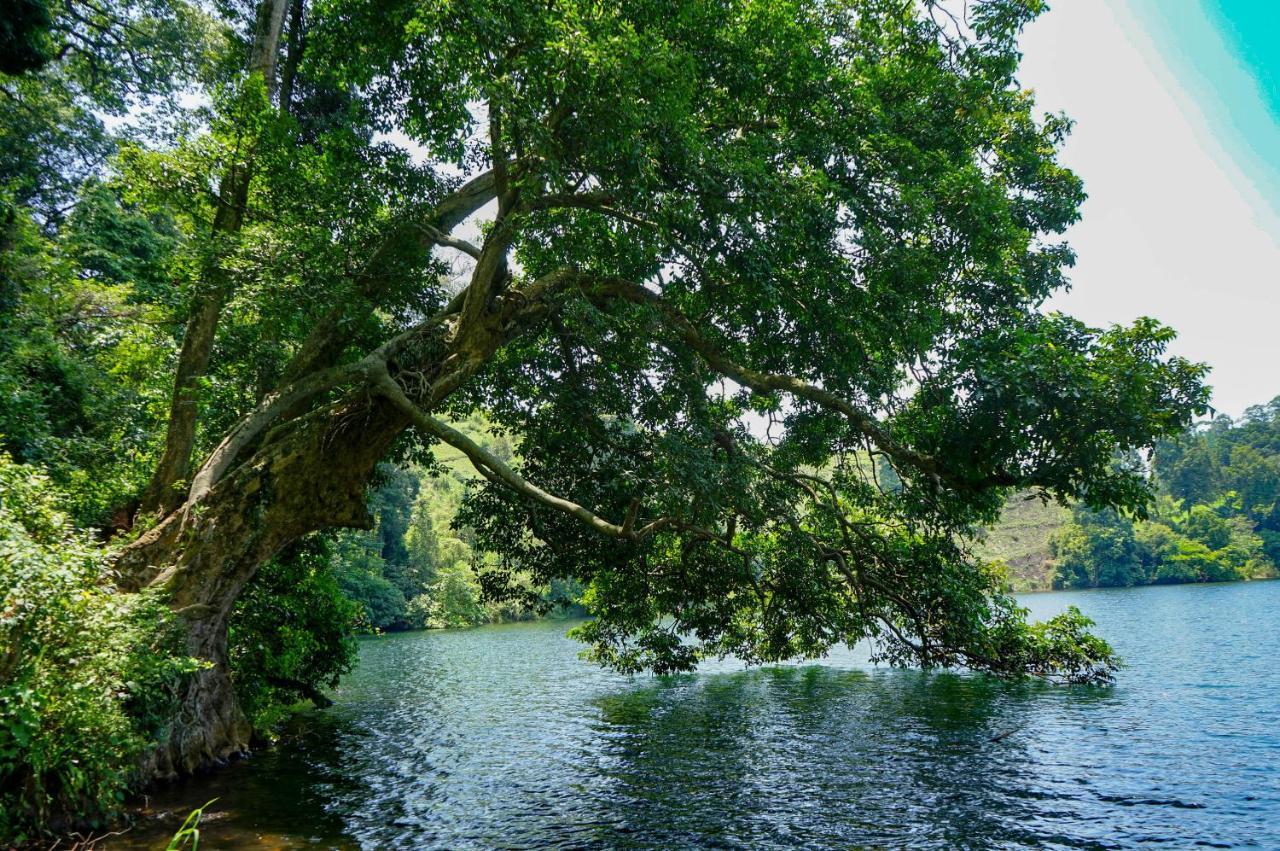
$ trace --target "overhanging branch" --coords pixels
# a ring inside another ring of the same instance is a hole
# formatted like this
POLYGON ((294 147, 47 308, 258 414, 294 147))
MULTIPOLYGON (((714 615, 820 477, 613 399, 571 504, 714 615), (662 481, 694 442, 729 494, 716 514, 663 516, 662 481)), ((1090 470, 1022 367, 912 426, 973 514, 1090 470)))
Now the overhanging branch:
POLYGON ((686 316, 658 294, 633 281, 611 278, 598 281, 589 291, 594 295, 620 297, 633 303, 647 305, 658 311, 685 344, 702 358, 712 370, 759 393, 785 392, 841 414, 884 453, 898 463, 916 470, 935 481, 941 479, 941 468, 936 459, 898 443, 875 417, 835 393, 790 375, 755 370, 731 360, 707 340, 686 316))
POLYGON ((477 470, 489 480, 503 485, 531 500, 572 517, 598 532, 613 537, 639 543, 671 522, 665 518, 660 518, 639 529, 631 529, 628 522, 621 525, 610 522, 584 506, 552 494, 529 482, 499 458, 485 449, 466 435, 445 423, 430 416, 411 400, 383 364, 374 366, 371 380, 375 389, 406 414, 414 426, 462 452, 477 470))

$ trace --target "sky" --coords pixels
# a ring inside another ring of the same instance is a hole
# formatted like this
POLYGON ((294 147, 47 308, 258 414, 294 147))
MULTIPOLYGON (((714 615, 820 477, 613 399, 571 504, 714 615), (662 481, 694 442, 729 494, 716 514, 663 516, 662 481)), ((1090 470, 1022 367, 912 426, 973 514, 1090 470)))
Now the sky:
POLYGON ((1236 417, 1248 406, 1280 396, 1280 1, 1258 0, 1051 0, 1052 8, 1024 33, 1021 83, 1035 90, 1041 110, 1067 113, 1077 123, 1061 159, 1084 179, 1089 196, 1081 221, 1066 235, 1078 254, 1071 291, 1054 297, 1049 306, 1103 327, 1150 314, 1179 331, 1174 353, 1212 365, 1213 407, 1236 417))

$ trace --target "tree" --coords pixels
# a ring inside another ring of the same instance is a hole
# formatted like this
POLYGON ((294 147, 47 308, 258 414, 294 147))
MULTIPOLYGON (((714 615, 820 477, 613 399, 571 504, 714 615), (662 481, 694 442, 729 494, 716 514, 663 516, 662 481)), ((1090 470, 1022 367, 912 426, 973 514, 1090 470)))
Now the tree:
POLYGON ((1229 488, 1237 494, 1245 512, 1256 519, 1265 517, 1280 497, 1280 470, 1256 449, 1244 443, 1231 448, 1226 472, 1229 488))
POLYGON ((152 106, 211 72, 209 62, 224 32, 199 5, 185 0, 116 0, 110 3, 15 0, 0 15, 0 147, 0 184, 18 203, 29 207, 46 225, 57 224, 73 205, 79 183, 97 173, 113 148, 113 135, 107 128, 102 116, 123 119, 129 111, 152 106))
MULTIPOLYGON (((171 511, 181 500, 179 484, 186 479, 194 446, 200 383, 206 374, 223 308, 231 293, 232 281, 226 268, 224 254, 243 226, 248 196, 254 172, 258 137, 269 125, 270 117, 259 114, 256 121, 242 120, 235 125, 234 148, 216 190, 216 202, 209 230, 210 251, 205 258, 189 311, 179 354, 163 453, 142 500, 141 511, 171 511)), ((288 0, 263 0, 257 7, 252 38, 245 63, 245 76, 236 90, 237 109, 249 114, 270 102, 278 88, 277 61, 288 0)))
MULTIPOLYGON (((192 676, 156 769, 187 770, 245 747, 249 732, 227 665, 227 615, 262 563, 315 529, 369 526, 364 492, 380 461, 405 449, 405 431, 454 447, 485 477, 461 512, 482 547, 499 555, 485 586, 516 576, 582 581, 595 621, 581 631, 597 659, 622 669, 685 670, 705 654, 735 653, 749 662, 820 654, 835 642, 871 638, 887 661, 1094 680, 1109 676, 1110 652, 1076 612, 1037 628, 963 547, 964 532, 993 517, 1013 487, 1100 507, 1140 505, 1148 485, 1112 457, 1180 432, 1205 402, 1202 367, 1164 354, 1173 333, 1150 320, 1102 331, 1039 308, 1064 279, 1073 254, 1056 238, 1077 216, 1083 190, 1054 157, 1070 122, 1033 116, 1033 99, 1016 84, 1017 34, 1040 4, 997 0, 971 4, 968 28, 938 6, 897 0, 727 0, 700 3, 328 0, 309 9, 299 76, 316 111, 228 110, 227 139, 268 113, 249 171, 205 170, 196 139, 152 160, 156 184, 185 173, 194 210, 221 179, 215 204, 236 209, 235 262, 218 262, 209 312, 194 299, 185 339, 264 356, 202 428, 174 422, 158 477, 173 506, 118 558, 123 589, 162 588, 186 625, 189 654, 213 663, 192 676), (515 441, 519 462, 494 453, 446 422, 479 409, 515 441), (393 127, 421 147, 417 161, 391 149, 377 133, 393 127), (444 254, 463 260, 459 286, 446 286, 444 254), (168 462, 204 454, 189 477, 168 462), (483 209, 479 240, 459 227, 483 209), (875 472, 885 462, 899 481, 883 488, 875 472)), ((175 420, 196 375, 184 341, 174 399, 175 420)), ((197 232, 222 250, 218 227, 197 232)))
POLYGON ((1056 561, 1055 586, 1072 588, 1229 581, 1275 576, 1276 566, 1266 556, 1264 540, 1245 516, 1234 514, 1232 505, 1221 499, 1211 505, 1196 504, 1182 511, 1181 502, 1163 494, 1158 501, 1154 518, 1134 520, 1115 511, 1093 511, 1077 505, 1072 520, 1050 540, 1050 550, 1056 561))
POLYGON ((1057 563, 1055 586, 1070 588, 1121 587, 1145 584, 1149 581, 1143 571, 1143 552, 1135 537, 1134 522, 1113 510, 1095 511, 1081 505, 1074 512, 1073 523, 1065 527, 1050 542, 1050 551, 1057 563))
POLYGON ((10 75, 16 75, 36 69, 48 63, 52 57, 49 31, 52 26, 52 16, 44 0, 15 0, 0 21, 0 72, 10 75))

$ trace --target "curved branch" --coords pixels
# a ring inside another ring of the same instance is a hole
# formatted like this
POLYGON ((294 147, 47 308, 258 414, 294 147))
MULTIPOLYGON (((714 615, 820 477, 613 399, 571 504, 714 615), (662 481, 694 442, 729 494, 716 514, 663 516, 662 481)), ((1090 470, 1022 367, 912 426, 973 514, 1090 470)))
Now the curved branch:
POLYGON ((373 367, 372 385, 393 404, 402 410, 410 419, 414 426, 462 452, 477 470, 489 480, 503 485, 536 502, 573 517, 598 532, 612 537, 638 542, 671 523, 665 517, 636 530, 608 521, 581 505, 550 493, 527 481, 499 458, 486 450, 463 433, 432 417, 411 401, 383 364, 373 367))
POLYGON ((593 292, 600 295, 611 295, 654 308, 665 318, 686 345, 700 356, 709 367, 724 376, 759 393, 785 392, 842 414, 865 436, 894 461, 915 469, 936 481, 941 478, 941 467, 935 458, 918 452, 897 442, 874 416, 828 390, 790 375, 758 371, 732 361, 707 340, 687 317, 658 294, 633 281, 611 278, 602 281, 593 292))
POLYGON ((266 429, 300 405, 341 384, 357 380, 369 381, 378 367, 385 371, 387 361, 403 351, 410 343, 457 312, 460 302, 455 298, 444 310, 391 338, 358 361, 314 372, 268 394, 228 432, 193 478, 184 507, 196 503, 223 478, 241 452, 255 441, 266 429))
POLYGON ((229 469, 240 452, 256 439, 260 434, 288 409, 307 401, 339 384, 358 376, 363 361, 314 373, 284 388, 272 392, 262 399, 254 410, 243 417, 215 448, 192 480, 185 504, 193 504, 203 498, 229 469))
POLYGON ((426 226, 424 229, 432 241, 438 245, 453 248, 478 260, 482 250, 472 243, 462 239, 453 237, 431 226, 426 226))

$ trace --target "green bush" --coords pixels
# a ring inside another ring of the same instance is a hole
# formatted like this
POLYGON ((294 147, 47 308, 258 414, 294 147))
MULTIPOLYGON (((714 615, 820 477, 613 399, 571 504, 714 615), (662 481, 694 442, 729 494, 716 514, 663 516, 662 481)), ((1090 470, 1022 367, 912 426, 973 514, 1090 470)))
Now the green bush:
POLYGON ((262 567, 236 603, 229 627, 229 656, 237 693, 258 734, 268 734, 293 704, 306 698, 321 706, 327 702, 320 689, 337 687, 339 677, 353 667, 357 653, 353 632, 360 615, 360 606, 344 597, 331 568, 330 557, 321 540, 294 547, 262 567))
POLYGON ((490 622, 494 618, 482 602, 480 589, 469 566, 461 561, 449 567, 440 569, 437 574, 437 581, 423 594, 410 601, 409 611, 417 626, 433 629, 466 627, 490 622))
POLYGON ((1069 588, 1101 587, 1229 581, 1274 576, 1276 568, 1267 556, 1265 541, 1244 517, 1230 514, 1232 509, 1220 500, 1211 505, 1197 504, 1184 511, 1179 503, 1166 497, 1157 502, 1157 513, 1150 520, 1135 520, 1111 510, 1093 511, 1080 504, 1073 510, 1073 520, 1051 538, 1050 549, 1056 564, 1055 586, 1069 588))
POLYGON ((59 497, 43 475, 0 454, 0 639, 0 841, 21 842, 52 829, 75 823, 101 824, 118 809, 133 779, 137 758, 163 730, 184 677, 198 664, 178 651, 179 637, 168 609, 153 594, 119 595, 110 585, 102 549, 76 530, 58 507, 59 497))
POLYGON ((337 572, 338 583, 343 594, 358 606, 359 614, 358 623, 362 630, 376 632, 407 628, 407 603, 401 590, 390 581, 379 575, 362 571, 349 564, 341 564, 337 572))

